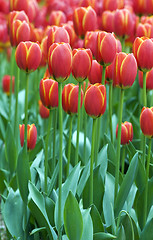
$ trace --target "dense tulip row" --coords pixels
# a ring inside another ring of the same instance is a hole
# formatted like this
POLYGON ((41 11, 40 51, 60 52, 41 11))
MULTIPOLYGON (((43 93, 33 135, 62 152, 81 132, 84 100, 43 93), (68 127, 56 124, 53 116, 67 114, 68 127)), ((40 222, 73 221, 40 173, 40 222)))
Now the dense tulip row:
POLYGON ((80 0, 44 0, 0 0, 0 41, 1 67, 2 89, 5 94, 1 94, 0 101, 1 106, 7 106, 0 110, 0 148, 2 158, 0 171, 1 185, 0 181, 0 193, 2 197, 2 210, 10 238, 29 240, 38 239, 64 240, 121 239, 153 239, 152 226, 153 222, 152 168, 151 140, 153 136, 153 100, 152 96, 153 84, 153 15, 153 1, 149 0, 80 0), (11 208, 13 214, 9 217, 8 213, 11 208), (144 209, 139 209, 142 202, 144 209))

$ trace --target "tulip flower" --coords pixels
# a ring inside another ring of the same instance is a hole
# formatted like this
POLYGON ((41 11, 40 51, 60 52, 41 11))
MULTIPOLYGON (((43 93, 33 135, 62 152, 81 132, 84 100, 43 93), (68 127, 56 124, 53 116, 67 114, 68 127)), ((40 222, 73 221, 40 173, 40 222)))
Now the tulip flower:
POLYGON ((49 71, 51 75, 57 82, 62 82, 66 80, 69 76, 71 72, 72 66, 72 53, 70 45, 66 43, 53 43, 49 49, 48 58, 48 65, 49 71))
MULTIPOLYGON (((9 75, 4 75, 2 79, 2 86, 3 92, 5 92, 9 97, 10 93, 10 86, 11 76, 9 75)), ((14 94, 14 90, 15 78, 16 77, 12 76, 12 91, 14 94)))
POLYGON ((66 20, 66 15, 63 13, 65 12, 63 12, 59 10, 60 11, 53 11, 50 13, 49 20, 49 25, 52 25, 61 26, 62 23, 66 23, 67 19, 66 20))
POLYGON ((137 71, 137 63, 135 58, 133 54, 128 54, 121 52, 119 53, 117 53, 114 62, 114 69, 113 82, 114 86, 118 87, 123 89, 128 88, 133 85, 134 81, 136 77, 137 71))
POLYGON ((74 28, 76 33, 79 37, 83 39, 87 31, 92 31, 96 30, 97 26, 97 18, 96 13, 92 7, 90 6, 86 8, 84 7, 80 7, 75 9, 73 14, 73 18, 74 28))
MULTIPOLYGON (((130 143, 128 142, 133 140, 133 127, 131 123, 126 121, 123 123, 122 122, 121 131, 121 144, 124 145, 130 143)), ((116 137, 117 139, 118 131, 118 126, 117 124, 116 131, 116 137)))
POLYGON ((74 29, 73 22, 72 21, 68 21, 67 23, 60 25, 68 32, 70 40, 70 45, 73 49, 73 46, 77 38, 77 36, 74 29))
POLYGON ((57 108, 58 106, 58 83, 55 81, 51 79, 42 79, 40 82, 39 90, 40 94, 40 98, 44 106, 48 108, 49 109, 57 108))
MULTIPOLYGON (((27 128, 27 149, 30 150, 34 149, 36 144, 37 138, 37 129, 35 125, 33 124, 29 125, 28 123, 27 128)), ((24 125, 19 125, 20 135, 20 139, 21 147, 23 147, 24 143, 24 137, 25 125, 23 124, 24 125)))
POLYGON ((93 118, 97 118, 104 114, 104 113, 106 109, 106 89, 104 85, 100 84, 96 83, 98 84, 91 85, 88 87, 85 93, 84 102, 85 109, 87 114, 93 118))
POLYGON ((72 63, 72 74, 77 81, 80 82, 84 81, 86 79, 91 68, 92 62, 92 53, 90 49, 86 49, 80 48, 82 49, 74 49, 72 52, 73 56, 72 63))
POLYGON ((22 1, 24 0, 17 0, 15 1, 13 0, 8 1, 10 2, 10 11, 17 10, 15 11, 19 11, 24 10, 26 14, 28 11, 28 9, 29 1, 27 0, 22 1))
POLYGON ((5 20, 4 22, 2 22, 0 26, 1 26, 0 29, 0 51, 3 51, 4 49, 8 49, 9 46, 10 48, 10 40, 8 32, 7 23, 5 20))
POLYGON ((110 11, 108 10, 103 12, 101 17, 102 21, 102 30, 108 32, 114 32, 114 17, 115 11, 110 11))
POLYGON ((103 8, 104 12, 106 10, 114 11, 113 10, 119 9, 124 7, 124 0, 103 0, 103 8))
POLYGON ((10 31, 13 21, 18 20, 23 21, 21 22, 26 21, 29 25, 29 20, 27 14, 23 11, 13 11, 9 13, 8 16, 8 30, 10 31))
POLYGON ((39 100, 39 113, 41 117, 41 118, 45 119, 49 117, 49 112, 50 112, 48 108, 47 108, 43 105, 41 100, 39 100))
POLYGON ((70 43, 70 38, 68 33, 64 27, 52 26, 49 31, 47 35, 48 35, 47 44, 47 48, 49 51, 49 47, 54 43, 64 42, 65 43, 70 43))
POLYGON ((31 41, 27 41, 25 42, 20 42, 16 49, 15 56, 18 67, 23 70, 27 72, 28 73, 32 71, 34 71, 38 68, 41 61, 41 59, 42 55, 41 50, 38 44, 37 43, 29 42, 31 41))
POLYGON ((137 0, 133 0, 133 9, 136 14, 143 15, 146 13, 146 1, 144 0, 141 1, 137 0))
POLYGON ((20 42, 24 41, 22 42, 29 41, 30 39, 30 29, 29 25, 26 21, 14 20, 11 25, 10 32, 10 37, 11 45, 13 46, 17 46, 20 42), (26 35, 25 33, 26 31, 26 35))
POLYGON ((89 48, 91 51, 93 55, 93 57, 95 57, 96 59, 97 55, 97 41, 98 31, 90 31, 86 32, 84 40, 84 45, 87 50, 89 48))
MULTIPOLYGON (((153 88, 153 69, 152 69, 146 73, 146 89, 148 90, 152 90, 153 88)), ((138 73, 139 80, 139 84, 142 89, 143 87, 143 74, 140 70, 138 73)))
POLYGON ((151 147, 151 140, 153 136, 153 107, 149 108, 145 107, 143 107, 140 116, 140 126, 143 134, 148 138, 149 138, 148 143, 148 151, 146 165, 146 180, 145 184, 144 199, 143 217, 143 226, 145 226, 147 218, 148 206, 147 207, 148 200, 147 202, 148 194, 148 188, 149 170, 150 163, 151 147))
POLYGON ((136 37, 141 37, 146 36, 144 37, 152 38, 153 36, 153 26, 151 24, 147 23, 141 24, 143 23, 139 23, 136 30, 136 37))
MULTIPOLYGON (((62 102, 63 110, 69 114, 73 114, 78 112, 78 96, 79 86, 77 85, 75 85, 71 83, 66 85, 65 85, 62 92, 62 102)), ((81 89, 81 101, 80 108, 82 107, 83 101, 83 92, 81 89)))
POLYGON ((153 53, 153 43, 152 39, 150 39, 146 37, 140 37, 142 38, 137 37, 134 42, 133 45, 133 51, 135 58, 136 58, 139 70, 146 72, 150 70, 153 66, 153 57, 152 59, 153 53))
POLYGON ((88 79, 91 84, 100 83, 101 83, 102 75, 103 68, 96 60, 92 60, 92 65, 90 71, 88 75, 88 79))

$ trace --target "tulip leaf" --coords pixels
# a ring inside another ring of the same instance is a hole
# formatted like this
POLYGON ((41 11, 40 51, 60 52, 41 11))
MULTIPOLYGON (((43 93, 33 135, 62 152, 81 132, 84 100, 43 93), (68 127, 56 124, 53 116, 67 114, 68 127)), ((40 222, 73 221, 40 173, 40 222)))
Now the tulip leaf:
POLYGON ((6 187, 4 182, 6 181, 7 183, 7 179, 9 175, 9 172, 4 169, 0 169, 0 193, 2 194, 4 192, 5 188, 6 187))
POLYGON ((99 233, 95 233, 93 236, 93 240, 109 240, 116 239, 116 236, 113 235, 108 233, 101 232, 99 233))
POLYGON ((140 235, 140 240, 149 240, 153 239, 153 217, 145 226, 143 230, 140 235))
POLYGON ((45 227, 40 227, 42 228, 36 228, 31 231, 30 234, 31 235, 35 234, 46 229, 45 227))
POLYGON ((92 205, 91 208, 90 214, 92 219, 93 225, 93 232, 95 233, 100 232, 104 232, 104 228, 100 214, 97 209, 95 205, 92 205))
POLYGON ((92 219, 90 215, 90 209, 85 209, 87 210, 83 210, 81 211, 83 219, 83 233, 81 239, 82 240, 87 240, 85 239, 92 240, 93 240, 93 226, 92 219))
POLYGON ((16 146, 13 134, 12 128, 10 124, 11 123, 8 123, 6 133, 5 145, 6 149, 6 156, 8 161, 9 167, 11 174, 15 171, 17 163, 17 153, 16 146))
POLYGON ((106 174, 107 169, 107 165, 108 161, 107 154, 108 144, 106 144, 100 151, 98 154, 98 164, 101 164, 101 170, 100 170, 103 180, 103 182, 106 174))
POLYGON ((28 183, 31 177, 30 170, 29 162, 28 159, 28 155, 26 150, 25 145, 24 145, 20 152, 18 157, 17 170, 17 176, 19 188, 20 193, 22 198, 25 203, 27 203, 29 191, 28 188, 28 183))
MULTIPOLYGON (((72 170, 69 175, 62 187, 62 209, 61 207, 62 225, 63 223, 63 214, 65 202, 69 193, 69 191, 73 191, 72 192, 75 196, 76 192, 77 186, 81 170, 80 172, 80 163, 78 163, 72 170)), ((55 206, 55 224, 57 228, 58 229, 59 229, 58 222, 58 201, 57 199, 55 206)))
POLYGON ((67 235, 70 240, 80 240, 83 232, 83 220, 80 209, 79 208, 78 202, 74 196, 71 191, 70 191, 66 200, 64 208, 64 223, 65 231, 67 235))
POLYGON ((138 168, 136 177, 135 181, 137 186, 140 193, 142 193, 143 189, 144 191, 146 179, 145 175, 146 177, 145 169, 140 158, 138 160, 138 168))
POLYGON ((108 159, 112 161, 110 162, 114 162, 112 163, 116 164, 116 152, 114 146, 109 138, 105 133, 104 135, 104 140, 108 145, 108 152, 107 150, 108 155, 108 159))
POLYGON ((88 179, 90 172, 90 160, 84 168, 80 179, 79 183, 77 187, 77 193, 79 196, 80 197, 82 193, 88 179))
POLYGON ((57 239, 56 233, 55 232, 50 224, 47 214, 46 210, 45 201, 44 197, 43 196, 33 184, 34 183, 29 182, 29 188, 30 198, 31 198, 28 204, 29 207, 32 214, 33 215, 40 226, 45 226, 50 239, 54 239, 53 240, 57 239))
POLYGON ((55 204, 51 198, 47 197, 45 199, 45 205, 48 218, 51 225, 51 226, 55 226, 54 220, 54 216, 55 204))
POLYGON ((127 172, 121 185, 118 193, 117 196, 115 203, 115 216, 118 216, 119 212, 121 211, 128 196, 130 190, 135 179, 137 173, 138 159, 138 153, 136 153, 132 159, 129 167, 127 172))
POLYGON ((23 239, 24 239, 24 232, 22 227, 23 217, 23 203, 19 193, 19 191, 14 192, 11 188, 4 204, 3 209, 3 215, 6 226, 12 237, 23 239))
POLYGON ((117 235, 117 240, 126 240, 126 238, 124 228, 122 224, 121 226, 118 230, 117 235))

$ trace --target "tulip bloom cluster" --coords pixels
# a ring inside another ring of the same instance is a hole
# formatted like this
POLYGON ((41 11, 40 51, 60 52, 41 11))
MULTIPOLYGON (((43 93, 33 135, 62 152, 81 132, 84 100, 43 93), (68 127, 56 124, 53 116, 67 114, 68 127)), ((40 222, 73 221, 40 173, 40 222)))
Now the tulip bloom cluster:
MULTIPOLYGON (((133 140, 133 127, 131 123, 126 121, 123 123, 122 122, 121 129, 121 144, 124 145, 130 143, 128 142, 133 140)), ((117 139, 118 131, 118 126, 117 124, 116 131, 116 137, 117 139)))

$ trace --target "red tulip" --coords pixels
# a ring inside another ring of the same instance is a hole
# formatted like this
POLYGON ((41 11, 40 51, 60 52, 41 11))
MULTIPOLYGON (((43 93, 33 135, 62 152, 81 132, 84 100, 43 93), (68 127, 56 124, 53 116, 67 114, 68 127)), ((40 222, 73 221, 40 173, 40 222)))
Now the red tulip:
POLYGON ((102 25, 102 30, 106 31, 107 32, 114 32, 114 16, 115 12, 113 10, 113 12, 108 10, 103 12, 101 17, 102 25))
POLYGON ((15 0, 11 0, 9 1, 10 5, 10 11, 17 10, 15 11, 19 11, 24 10, 27 14, 28 10, 28 6, 29 2, 28 0, 17 0, 13 1, 15 0))
POLYGON ((43 38, 40 45, 42 53, 42 57, 41 61, 40 66, 45 66, 48 60, 47 44, 47 36, 43 38))
POLYGON ((9 31, 12 27, 12 25, 13 21, 18 20, 23 21, 21 22, 26 21, 29 25, 29 20, 27 14, 23 11, 13 11, 9 13, 8 16, 8 27, 9 31))
POLYGON ((91 84, 100 83, 102 82, 102 74, 103 68, 96 60, 92 60, 92 65, 90 71, 88 75, 88 79, 91 84))
POLYGON ((88 31, 88 33, 87 31, 85 35, 84 44, 85 48, 89 48, 91 51, 94 57, 97 58, 97 43, 98 31, 88 31))
MULTIPOLYGON (((63 110, 69 114, 73 114, 78 112, 78 96, 79 86, 77 85, 75 85, 71 83, 66 85, 65 85, 62 92, 62 104, 63 110)), ((82 107, 83 99, 83 92, 81 89, 81 101, 80 108, 82 107)))
MULTIPOLYGON (((33 124, 29 125, 28 123, 27 128, 27 149, 30 150, 34 149, 35 145, 36 145, 37 137, 37 129, 35 125, 33 124)), ((20 135, 20 139, 21 147, 23 147, 24 143, 24 137, 25 125, 23 124, 24 125, 19 125, 20 135)))
POLYGON ((44 106, 50 109, 58 107, 58 83, 55 81, 51 79, 42 79, 40 82, 39 90, 40 94, 40 98, 44 106))
POLYGON ((86 8, 82 7, 80 7, 75 9, 73 15, 74 28, 76 33, 80 38, 84 38, 86 32, 88 31, 92 31, 96 30, 97 26, 97 18, 96 13, 92 7, 90 6, 86 8))
POLYGON ((69 43, 70 41, 69 35, 65 28, 63 27, 52 26, 49 31, 47 35, 48 35, 47 46, 48 51, 49 49, 49 47, 54 43, 64 42, 65 43, 69 43))
POLYGON ((45 119, 49 117, 50 112, 48 108, 47 108, 43 105, 41 100, 39 100, 39 113, 41 117, 41 118, 45 119))
POLYGON ((153 66, 153 43, 152 39, 150 39, 146 37, 140 37, 142 38, 137 37, 134 42, 133 45, 133 51, 135 58, 136 58, 139 70, 146 72, 150 70, 153 66))
POLYGON ((85 109, 87 114, 93 118, 96 118, 101 116, 105 112, 106 108, 106 89, 104 85, 100 84, 96 83, 98 84, 91 85, 88 87, 85 93, 84 102, 85 109))
MULTIPOLYGON (((3 92, 5 92, 9 97, 10 93, 10 86, 11 76, 9 75, 4 75, 2 79, 2 84, 3 92)), ((14 94, 14 86, 15 82, 15 78, 13 75, 12 80, 12 91, 14 94)))
POLYGON ((72 21, 68 21, 67 23, 60 25, 68 32, 70 40, 70 46, 73 48, 74 43, 77 38, 77 36, 74 30, 73 22, 72 21))
POLYGON ((143 108, 140 115, 140 126, 143 133, 146 137, 151 138, 153 137, 153 107, 150 108, 144 107, 143 108))
POLYGON ((7 23, 7 21, 6 23, 5 21, 1 23, 0 28, 0 50, 4 50, 2 49, 6 48, 10 47, 10 40, 8 32, 7 23))
POLYGON ((75 79, 79 82, 80 82, 84 81, 87 77, 91 68, 92 62, 92 53, 90 49, 78 48, 80 49, 74 49, 72 53, 73 54, 72 65, 72 73, 75 79))
POLYGON ((137 37, 141 37, 146 36, 144 37, 152 38, 153 36, 153 26, 151 24, 147 23, 144 24, 140 23, 139 23, 136 30, 136 35, 137 37))
POLYGON ((121 52, 119 53, 117 53, 114 61, 113 72, 114 70, 113 78, 113 82, 114 86, 121 88, 128 88, 133 85, 134 81, 136 77, 137 71, 137 63, 135 58, 133 54, 128 54, 121 52))
POLYGON ((64 14, 65 13, 59 10, 60 11, 55 10, 57 11, 52 11, 49 17, 49 25, 54 25, 59 26, 63 23, 66 23, 67 19, 66 20, 66 15, 64 14))
POLYGON ((103 10, 110 10, 111 11, 125 7, 124 6, 124 0, 103 0, 103 10))
POLYGON ((30 39, 30 29, 29 25, 26 21, 14 20, 11 25, 10 32, 10 37, 11 45, 13 46, 17 46, 20 42, 24 41, 22 42, 29 41, 30 39))
MULTIPOLYGON (((133 140, 133 127, 131 123, 126 121, 123 123, 122 122, 121 129, 121 144, 124 145, 130 143, 128 142, 133 140)), ((116 137, 117 139, 118 131, 118 126, 117 124, 116 131, 116 137)))
POLYGON ((49 71, 51 75, 56 81, 61 82, 65 81, 69 76, 71 72, 72 66, 72 53, 70 45, 66 43, 53 43, 49 49, 48 58, 48 65, 49 71))
POLYGON ((144 15, 146 12, 146 0, 138 1, 140 0, 133 0, 133 9, 136 14, 144 15))
MULTIPOLYGON (((151 90, 153 89, 153 69, 152 69, 146 73, 146 89, 151 90)), ((139 84, 142 89, 143 87, 143 72, 141 71, 140 70, 138 74, 139 80, 139 84)))
POLYGON ((42 55, 41 50, 38 44, 28 41, 26 42, 20 42, 16 49, 15 56, 18 67, 23 70, 27 72, 34 71, 38 68, 41 61, 41 59, 42 55))
POLYGON ((102 65, 106 66, 112 63, 113 60, 117 51, 117 42, 113 34, 105 32, 106 31, 100 31, 99 33, 98 31, 97 48, 97 61, 102 65))

